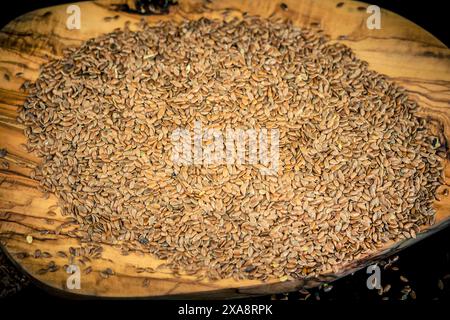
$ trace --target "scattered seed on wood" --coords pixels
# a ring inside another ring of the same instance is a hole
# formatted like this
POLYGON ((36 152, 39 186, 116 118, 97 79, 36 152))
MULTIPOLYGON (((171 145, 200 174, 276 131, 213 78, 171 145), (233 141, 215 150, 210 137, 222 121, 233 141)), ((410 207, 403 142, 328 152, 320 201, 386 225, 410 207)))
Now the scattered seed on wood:
POLYGON ((39 269, 36 273, 39 275, 43 275, 47 273, 48 271, 48 269, 46 268, 43 268, 39 269))
POLYGON ((106 268, 103 272, 104 272, 109 275, 114 275, 114 271, 110 268, 106 268))
POLYGON ((47 269, 51 272, 55 272, 59 270, 60 268, 59 266, 55 265, 52 266, 47 269))
POLYGON ((33 242, 33 237, 31 235, 27 235, 26 237, 26 241, 29 245, 30 244, 33 242))
POLYGON ((41 256, 43 257, 41 258, 50 258, 53 256, 48 252, 42 252, 41 256))
POLYGON ((16 254, 16 257, 19 259, 24 259, 29 257, 29 254, 26 252, 20 252, 16 254))
POLYGON ((88 267, 83 271, 86 275, 92 272, 92 270, 93 270, 91 266, 88 267))

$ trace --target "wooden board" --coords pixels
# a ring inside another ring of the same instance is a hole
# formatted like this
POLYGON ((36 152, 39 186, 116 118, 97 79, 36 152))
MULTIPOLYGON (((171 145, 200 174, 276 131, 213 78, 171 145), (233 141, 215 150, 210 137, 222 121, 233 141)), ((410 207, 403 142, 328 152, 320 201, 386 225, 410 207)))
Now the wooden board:
MULTIPOLYGON (((89 2, 77 3, 81 10, 81 30, 66 29, 67 4, 35 11, 17 18, 0 31, 0 148, 7 151, 0 159, 0 240, 9 256, 31 276, 47 287, 77 294, 113 297, 153 297, 157 296, 196 297, 239 297, 295 290, 303 286, 309 287, 338 278, 385 256, 393 253, 448 225, 450 218, 450 198, 445 186, 439 189, 435 207, 437 211, 436 224, 419 234, 417 238, 397 243, 388 243, 384 249, 342 268, 341 272, 314 279, 280 282, 276 278, 266 283, 254 280, 238 281, 227 279, 217 281, 197 280, 195 276, 175 276, 163 267, 157 268, 164 262, 138 252, 124 256, 117 247, 104 244, 101 257, 82 264, 76 257, 73 262, 81 268, 81 289, 68 290, 66 286, 67 274, 63 267, 69 264, 69 258, 61 254, 88 244, 82 244, 58 209, 51 209, 57 202, 56 196, 44 194, 38 190, 37 183, 30 178, 30 167, 40 159, 26 151, 22 126, 16 122, 17 108, 25 101, 25 94, 19 90, 24 81, 37 79, 40 65, 52 58, 61 56, 62 49, 68 46, 78 45, 85 40, 124 26, 126 21, 137 22, 143 17, 135 14, 113 11, 111 1, 89 2), (115 272, 111 276, 104 272, 108 268, 115 272), (91 267, 93 272, 85 274, 84 269, 91 267), (55 266, 45 273, 53 261, 55 266), (55 211, 56 215, 50 215, 48 211, 55 211)), ((367 4, 340 0, 283 0, 284 4, 273 0, 226 1, 180 0, 178 6, 171 7, 169 15, 144 17, 151 23, 163 20, 178 21, 203 17, 226 19, 241 17, 244 12, 265 17, 280 17, 288 19, 300 27, 318 23, 334 41, 341 41, 353 49, 358 57, 369 62, 370 68, 387 75, 406 88, 421 107, 421 114, 431 120, 443 140, 450 137, 450 50, 426 31, 396 14, 382 10, 381 30, 369 30, 366 26, 367 4)), ((450 166, 447 160, 445 169, 446 181, 450 179, 450 166)))

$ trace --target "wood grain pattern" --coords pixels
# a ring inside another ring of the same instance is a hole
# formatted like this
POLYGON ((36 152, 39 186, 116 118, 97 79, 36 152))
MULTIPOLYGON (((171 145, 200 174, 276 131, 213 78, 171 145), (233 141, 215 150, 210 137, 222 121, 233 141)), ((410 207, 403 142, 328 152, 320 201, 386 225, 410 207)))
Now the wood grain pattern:
MULTIPOLYGON (((303 286, 309 287, 338 278, 385 256, 393 253, 448 225, 450 221, 450 198, 445 186, 440 188, 435 204, 437 212, 436 224, 419 234, 417 238, 397 243, 388 243, 384 249, 342 268, 341 272, 314 279, 280 282, 276 279, 264 283, 254 280, 236 281, 228 279, 217 281, 197 280, 195 276, 175 276, 161 266, 164 262, 138 252, 122 255, 117 247, 104 244, 102 256, 84 264, 75 259, 82 271, 80 291, 66 289, 67 274, 63 268, 70 261, 58 251, 69 253, 69 249, 85 246, 76 236, 73 227, 57 209, 52 209, 57 202, 56 196, 39 191, 37 183, 29 178, 31 169, 40 159, 26 151, 23 127, 16 122, 17 108, 22 105, 26 97, 20 88, 25 80, 36 80, 40 65, 52 58, 60 57, 64 47, 79 45, 85 40, 122 27, 129 21, 131 29, 138 28, 133 24, 140 21, 141 16, 114 10, 113 4, 124 3, 128 0, 80 2, 82 23, 81 30, 66 30, 66 5, 37 10, 17 18, 0 31, 0 148, 7 151, 0 159, 0 241, 12 259, 28 273, 48 287, 78 294, 113 297, 148 297, 165 296, 209 298, 247 296, 294 290, 303 286), (52 260, 57 267, 52 272, 43 272, 52 260), (107 277, 101 275, 108 267, 115 273, 107 277), (41 258, 32 257, 40 249, 41 258), (27 242, 26 236, 32 236, 32 243, 27 242), (84 274, 89 266, 93 272, 84 274)), ((150 23, 166 20, 179 21, 204 17, 226 19, 241 17, 243 13, 288 19, 298 26, 320 25, 333 41, 343 42, 354 50, 358 57, 369 62, 370 68, 386 75, 406 88, 421 107, 421 115, 432 121, 443 142, 450 138, 450 50, 426 31, 394 13, 382 11, 382 29, 369 31, 365 25, 367 15, 365 3, 334 0, 283 0, 285 6, 280 6, 281 2, 266 0, 240 1, 236 0, 224 1, 180 0, 180 5, 171 7, 169 15, 144 17, 150 23)), ((450 181, 450 166, 447 159, 445 170, 446 182, 450 181)))

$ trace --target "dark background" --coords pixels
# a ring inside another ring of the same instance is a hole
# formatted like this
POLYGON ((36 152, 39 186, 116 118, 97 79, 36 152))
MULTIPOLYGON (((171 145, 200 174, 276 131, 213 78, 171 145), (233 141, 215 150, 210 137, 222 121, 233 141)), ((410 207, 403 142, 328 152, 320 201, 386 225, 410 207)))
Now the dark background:
MULTIPOLYGON (((382 271, 382 285, 392 285, 391 291, 380 296, 375 290, 367 290, 366 285, 367 274, 364 269, 333 283, 327 287, 315 288, 308 293, 293 293, 262 297, 266 299, 296 300, 303 299, 309 294, 308 301, 363 301, 402 300, 406 297, 402 291, 409 286, 415 293, 416 301, 450 301, 450 228, 446 229, 402 251, 399 255, 398 261, 393 264, 395 270, 388 268, 382 271), (408 282, 400 280, 400 276, 407 278, 408 282)), ((412 21, 430 32, 449 47, 449 21, 447 17, 450 13, 446 8, 446 1, 430 0, 417 2, 408 0, 371 0, 370 3, 392 11, 412 21)), ((68 3, 73 1, 49 0, 15 0, 12 2, 2 3, 3 7, 0 11, 0 28, 22 14, 36 9, 59 4, 68 3)), ((32 299, 61 299, 42 290, 34 284, 30 283, 18 293, 8 298, 10 300, 20 301, 25 298, 32 299)), ((407 295, 406 300, 415 300, 411 295, 407 295)))

